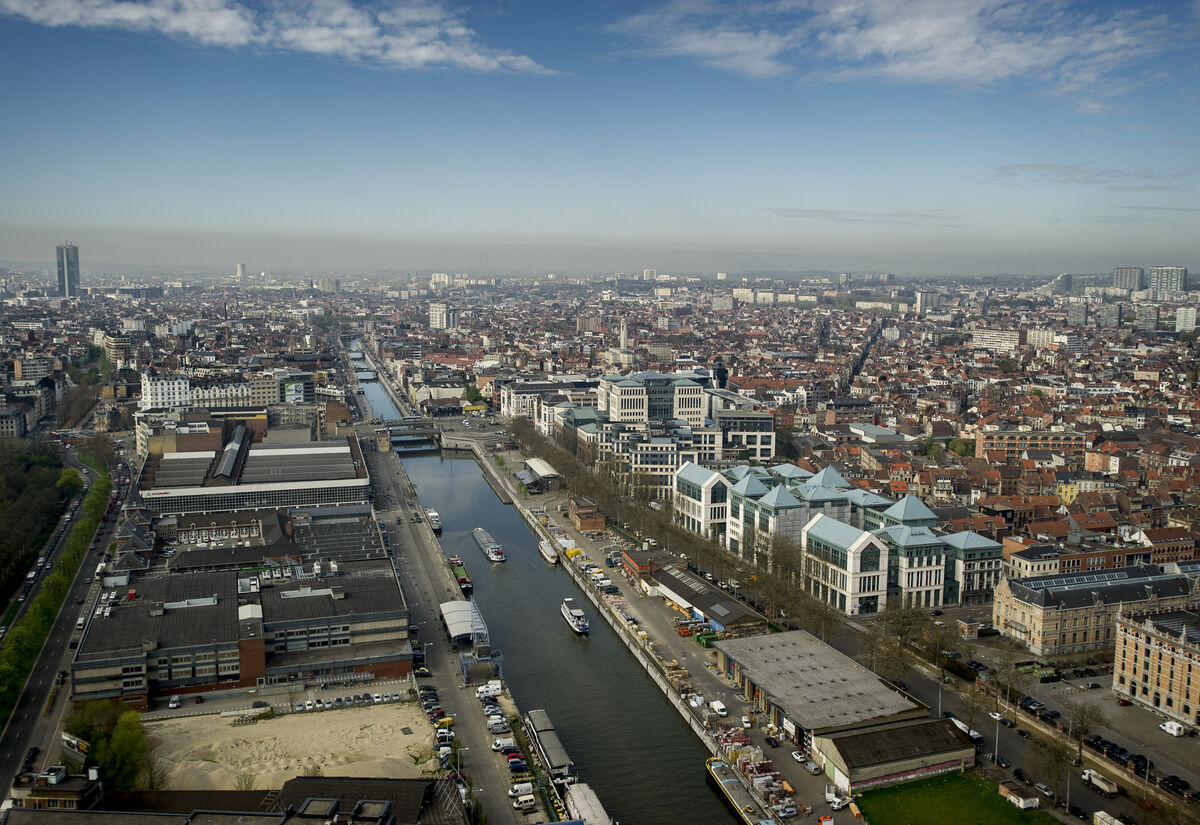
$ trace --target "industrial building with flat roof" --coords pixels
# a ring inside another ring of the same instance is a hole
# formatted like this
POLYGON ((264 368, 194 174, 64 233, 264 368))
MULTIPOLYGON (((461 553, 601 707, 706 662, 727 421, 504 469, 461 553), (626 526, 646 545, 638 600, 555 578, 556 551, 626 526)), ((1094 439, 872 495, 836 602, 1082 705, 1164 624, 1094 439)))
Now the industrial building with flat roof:
POLYGON ((286 576, 261 571, 218 570, 171 575, 147 575, 114 587, 106 579, 107 596, 96 603, 72 663, 72 700, 115 699, 143 709, 155 695, 267 686, 295 681, 400 676, 411 671, 412 655, 407 633, 409 612, 391 564, 387 559, 288 565, 286 576))
POLYGON ((158 513, 174 514, 346 503, 369 503, 371 495, 370 481, 359 445, 355 437, 306 443, 252 443, 241 427, 236 429, 222 449, 153 454, 148 457, 138 481, 136 494, 142 505, 158 513))
POLYGON ((975 764, 975 748, 967 737, 947 728, 948 720, 930 719, 926 706, 806 631, 793 631, 717 641, 718 669, 737 683, 743 697, 752 697, 753 704, 788 740, 803 745, 822 769, 840 787, 865 787, 902 782, 975 764))

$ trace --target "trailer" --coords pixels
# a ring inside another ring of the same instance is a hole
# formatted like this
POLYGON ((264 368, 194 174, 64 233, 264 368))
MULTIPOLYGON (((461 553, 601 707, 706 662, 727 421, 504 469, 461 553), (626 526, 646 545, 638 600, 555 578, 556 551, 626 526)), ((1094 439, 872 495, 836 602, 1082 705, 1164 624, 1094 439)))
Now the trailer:
POLYGON ((1114 798, 1119 794, 1120 788, 1116 783, 1093 769, 1088 768, 1083 771, 1081 775, 1082 781, 1098 793, 1107 798, 1114 798))

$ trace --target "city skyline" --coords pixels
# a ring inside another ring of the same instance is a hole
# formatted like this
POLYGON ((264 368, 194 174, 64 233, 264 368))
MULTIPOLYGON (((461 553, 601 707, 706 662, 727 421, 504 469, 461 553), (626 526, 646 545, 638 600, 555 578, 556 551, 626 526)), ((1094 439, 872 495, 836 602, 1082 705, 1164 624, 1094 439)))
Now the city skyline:
POLYGON ((835 270, 935 274, 1104 272, 1120 266, 1197 265, 1190 237, 1198 212, 1196 45, 1200 4, 875 2, 597 4, 567 9, 524 3, 464 11, 435 3, 378 8, 331 0, 301 9, 206 0, 192 4, 2 0, 0 30, 9 83, 2 97, 14 120, 1 165, 8 194, 0 211, 0 260, 53 262, 49 251, 67 235, 84 250, 83 260, 116 265, 274 270, 659 271, 835 270), (56 128, 69 101, 73 128, 56 128))

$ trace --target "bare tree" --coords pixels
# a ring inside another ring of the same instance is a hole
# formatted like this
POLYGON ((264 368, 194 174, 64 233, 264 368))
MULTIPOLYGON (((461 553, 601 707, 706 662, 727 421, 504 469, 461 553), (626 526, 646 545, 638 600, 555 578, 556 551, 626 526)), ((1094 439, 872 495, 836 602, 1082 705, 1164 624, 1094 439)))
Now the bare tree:
POLYGON ((1107 715, 1097 701, 1086 698, 1078 698, 1067 703, 1067 715, 1068 729, 1071 739, 1077 743, 1076 762, 1082 762, 1082 756, 1083 740, 1093 731, 1108 725, 1107 715))
POLYGON ((1033 742, 1034 764, 1039 773, 1047 778, 1047 783, 1058 800, 1063 795, 1071 766, 1070 751, 1068 743, 1056 736, 1050 737, 1037 737, 1033 742))

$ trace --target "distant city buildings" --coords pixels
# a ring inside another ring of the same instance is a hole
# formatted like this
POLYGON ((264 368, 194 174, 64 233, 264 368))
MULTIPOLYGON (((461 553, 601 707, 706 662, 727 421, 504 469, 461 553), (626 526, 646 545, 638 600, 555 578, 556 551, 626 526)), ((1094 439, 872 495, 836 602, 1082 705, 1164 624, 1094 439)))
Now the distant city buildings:
POLYGON ((58 295, 65 298, 78 297, 80 288, 79 250, 75 244, 65 243, 56 247, 58 287, 58 295))
POLYGON ((1180 266, 1154 266, 1149 269, 1148 288, 1160 292, 1183 292, 1187 290, 1187 268, 1180 266))
POLYGON ((1113 287, 1133 291, 1138 291, 1144 288, 1144 269, 1140 267, 1116 267, 1113 271, 1113 287))

